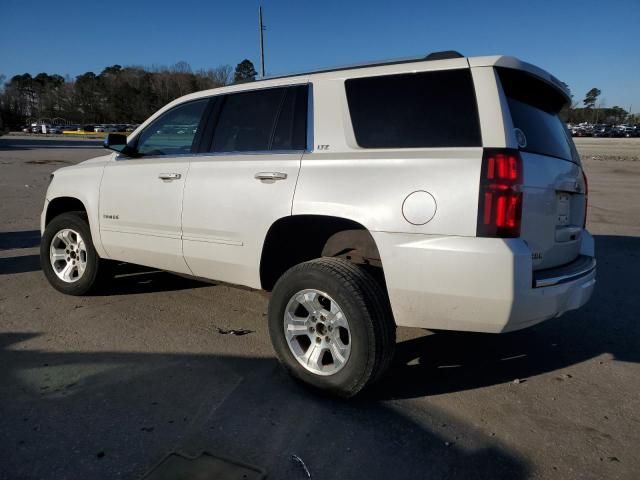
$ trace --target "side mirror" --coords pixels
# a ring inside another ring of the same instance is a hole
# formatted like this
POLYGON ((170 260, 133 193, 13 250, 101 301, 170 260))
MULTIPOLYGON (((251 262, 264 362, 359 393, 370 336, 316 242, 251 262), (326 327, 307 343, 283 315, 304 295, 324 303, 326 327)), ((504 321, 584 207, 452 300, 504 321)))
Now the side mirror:
POLYGON ((130 155, 133 153, 131 148, 127 144, 127 136, 122 134, 114 133, 109 133, 105 138, 103 147, 126 155, 130 155))

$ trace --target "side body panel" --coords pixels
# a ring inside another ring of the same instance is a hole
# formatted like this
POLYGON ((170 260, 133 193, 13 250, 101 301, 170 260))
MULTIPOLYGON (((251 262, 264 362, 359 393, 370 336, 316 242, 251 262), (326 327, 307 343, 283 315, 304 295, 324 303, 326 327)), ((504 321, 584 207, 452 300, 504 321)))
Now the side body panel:
POLYGON ((92 240, 98 254, 104 258, 109 258, 107 253, 103 246, 99 232, 99 197, 100 185, 105 165, 112 163, 113 153, 70 167, 65 167, 54 172, 54 179, 47 190, 45 208, 41 220, 41 231, 44 231, 44 225, 46 209, 52 200, 61 197, 68 197, 80 200, 84 205, 87 211, 89 223, 92 234, 92 240))
MULTIPOLYGON (((442 148, 363 149, 357 145, 350 117, 343 78, 319 75, 313 79, 315 140, 314 151, 304 154, 292 214, 315 214, 342 217, 358 222, 371 231, 398 232, 420 234, 475 235, 477 212, 477 200, 482 152, 482 147, 442 148), (427 192, 433 200, 417 206, 424 209, 424 216, 429 221, 409 223, 403 214, 403 204, 413 192, 427 192)), ((469 68, 465 58, 423 63, 420 69, 406 69, 386 67, 376 69, 375 75, 469 68)), ((349 78, 371 76, 372 72, 365 70, 350 72, 349 78)))
MULTIPOLYGON (((432 258, 426 249, 420 258, 409 249, 397 248, 396 241, 387 239, 402 237, 402 243, 449 236, 474 237, 476 232, 479 181, 482 153, 482 147, 379 149, 362 149, 357 145, 350 118, 343 79, 319 79, 313 80, 315 139, 314 151, 304 154, 293 206, 293 214, 313 214, 343 217, 360 223, 371 232, 380 252, 394 317, 398 325, 422 326, 437 318, 437 314, 424 317, 413 297, 426 293, 423 275, 437 283, 437 269, 452 267, 446 263, 456 256, 451 252, 448 258, 432 258), (407 198, 415 192, 428 193, 433 200, 432 206, 427 202, 417 205, 417 216, 423 215, 428 221, 411 223, 405 218, 407 198), (416 268, 421 274, 417 276, 412 273, 416 268)), ((426 70, 452 67, 447 60, 426 65, 426 70)), ((457 257, 460 262, 469 261, 473 255, 457 257)), ((469 68, 465 61, 453 67, 469 68)), ((502 281, 508 283, 512 276, 502 281)))
POLYGON ((291 214, 291 206, 300 167, 301 152, 283 153, 202 155, 193 158, 186 185, 182 218, 184 257, 194 275, 255 288, 261 288, 259 270, 262 246, 268 230, 275 221, 291 214), (278 180, 262 180, 255 178, 257 173, 285 173, 286 178, 278 180))
POLYGON ((100 205, 99 209, 100 233, 104 248, 112 259, 160 268, 176 272, 191 274, 182 256, 181 225, 181 216, 184 185, 189 167, 190 155, 176 157, 155 157, 114 160, 106 165, 100 189, 100 205), (159 177, 165 174, 174 174, 179 177, 172 180, 165 180, 159 177))

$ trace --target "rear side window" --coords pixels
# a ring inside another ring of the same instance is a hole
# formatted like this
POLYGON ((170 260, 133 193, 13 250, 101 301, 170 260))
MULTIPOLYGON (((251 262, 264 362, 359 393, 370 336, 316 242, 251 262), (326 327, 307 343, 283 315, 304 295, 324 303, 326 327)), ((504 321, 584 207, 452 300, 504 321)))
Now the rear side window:
POLYGON ((442 147, 471 147, 482 146, 477 106, 472 78, 469 69, 451 70, 351 79, 345 82, 347 98, 356 140, 359 146, 365 148, 419 148, 442 147))
POLYGON ((304 150, 306 146, 308 91, 307 85, 287 88, 286 95, 280 112, 278 118, 271 145, 271 150, 304 150))
POLYGON ((306 86, 275 88, 230 94, 225 96, 221 103, 213 136, 211 152, 240 152, 278 150, 301 150, 305 148, 306 138, 306 86))
POLYGON ((526 144, 519 149, 523 151, 556 157, 579 163, 579 157, 567 128, 558 115, 566 100, 562 94, 553 87, 525 72, 513 69, 497 68, 498 73, 503 90, 507 99, 514 127, 520 129, 526 138, 526 144))

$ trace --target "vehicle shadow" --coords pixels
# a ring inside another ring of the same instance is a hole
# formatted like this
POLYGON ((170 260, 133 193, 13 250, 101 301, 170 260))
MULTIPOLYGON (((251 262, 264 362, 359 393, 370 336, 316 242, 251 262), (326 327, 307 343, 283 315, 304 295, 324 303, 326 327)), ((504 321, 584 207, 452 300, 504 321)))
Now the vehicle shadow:
POLYGON ((98 149, 102 147, 102 141, 98 139, 94 140, 80 139, 61 139, 46 137, 30 139, 26 138, 14 138, 10 136, 0 137, 0 150, 8 151, 11 150, 20 150, 43 149, 43 148, 52 149, 61 148, 98 149))
POLYGON ((121 263, 114 266, 113 277, 94 294, 96 296, 102 296, 123 295, 184 290, 199 288, 215 285, 213 282, 207 282, 186 276, 182 276, 151 268, 132 264, 121 263))
MULTIPOLYGON (((100 296, 125 295, 158 292, 175 291, 205 287, 215 283, 177 275, 141 266, 130 264, 119 264, 114 267, 113 276, 92 295, 100 296)), ((0 275, 6 275, 41 271, 40 255, 36 254, 0 258, 0 275)), ((31 244, 35 240, 35 236, 25 235, 17 235, 12 238, 0 236, 0 251, 6 248, 31 248, 39 244, 39 232, 33 231, 38 233, 38 240, 36 245, 31 244)), ((12 232, 10 233, 29 234, 33 232, 12 232)))
POLYGON ((597 283, 593 297, 587 305, 581 309, 522 331, 499 335, 450 332, 440 332, 398 344, 396 358, 389 374, 368 393, 373 398, 412 398, 436 394, 467 390, 527 378, 568 367, 603 354, 611 354, 615 360, 640 363, 640 324, 637 320, 640 303, 638 288, 640 284, 640 237, 609 236, 599 235, 596 239, 596 251, 598 259, 597 283))
MULTIPOLYGON (((597 285, 592 299, 586 306, 579 310, 522 331, 499 335, 455 332, 439 332, 423 337, 398 343, 395 360, 389 373, 365 395, 370 399, 411 398, 473 389, 527 378, 569 367, 586 360, 609 353, 617 360, 640 363, 640 324, 635 320, 640 304, 637 288, 640 283, 640 237, 596 236, 598 262, 597 285)), ((98 296, 122 295, 169 291, 206 287, 208 283, 134 265, 123 264, 118 267, 116 276, 98 296)), ((0 260, 0 274, 35 270, 39 268, 38 258, 34 255, 0 260)))
POLYGON ((24 347, 38 334, 14 332, 0 335, 0 410, 0 439, 4 447, 0 452, 0 478, 138 478, 173 450, 192 456, 203 451, 260 467, 273 479, 305 478, 303 468, 290 459, 295 454, 304 461, 314 478, 369 479, 468 478, 521 479, 529 477, 530 465, 496 438, 485 435, 431 406, 424 412, 400 413, 393 405, 374 400, 340 401, 319 396, 297 386, 272 359, 224 354, 174 354, 103 352, 53 352, 24 347), (452 438, 448 430, 436 431, 436 426, 447 424, 475 446, 468 449, 452 438))
POLYGON ((40 264, 40 259, 39 255, 23 255, 4 258, 0 258, 0 275, 4 275, 39 271, 41 269, 40 264))
POLYGON ((31 248, 39 246, 41 237, 39 230, 29 230, 27 231, 0 232, 0 251, 4 250, 17 249, 31 248))

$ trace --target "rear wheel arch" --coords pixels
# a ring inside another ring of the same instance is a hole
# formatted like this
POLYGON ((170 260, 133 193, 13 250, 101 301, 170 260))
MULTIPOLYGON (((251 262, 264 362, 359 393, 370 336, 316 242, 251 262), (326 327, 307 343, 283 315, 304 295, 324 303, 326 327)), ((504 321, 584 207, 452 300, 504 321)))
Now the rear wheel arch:
POLYGON ((262 288, 270 291, 281 276, 290 268, 300 263, 322 257, 342 258, 352 263, 368 267, 386 290, 379 251, 376 242, 367 228, 358 222, 346 218, 321 215, 295 215, 281 218, 271 225, 264 240, 260 262, 260 279, 262 288))

